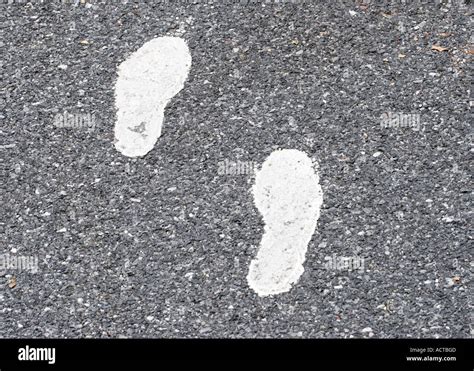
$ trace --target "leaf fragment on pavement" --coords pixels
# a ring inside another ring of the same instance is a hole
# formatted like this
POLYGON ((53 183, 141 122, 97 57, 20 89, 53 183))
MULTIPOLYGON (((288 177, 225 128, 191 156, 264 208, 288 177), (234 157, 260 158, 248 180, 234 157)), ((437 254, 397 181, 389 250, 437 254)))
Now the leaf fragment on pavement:
POLYGON ((8 279, 8 283, 9 289, 10 287, 12 289, 16 287, 16 278, 14 277, 12 277, 8 279))
POLYGON ((448 51, 449 49, 450 48, 443 47, 439 45, 432 45, 432 48, 430 49, 440 52, 448 51))

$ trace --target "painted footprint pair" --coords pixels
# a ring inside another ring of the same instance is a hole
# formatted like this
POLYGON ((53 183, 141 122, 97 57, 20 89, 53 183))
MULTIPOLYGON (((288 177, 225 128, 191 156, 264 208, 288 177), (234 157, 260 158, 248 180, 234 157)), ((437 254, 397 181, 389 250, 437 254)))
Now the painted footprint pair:
MULTIPOLYGON (((261 168, 256 174, 252 191, 255 204, 262 216, 265 224, 264 232, 256 258, 251 261, 247 278, 250 287, 260 296, 273 295, 289 291, 298 280, 304 271, 303 266, 308 245, 316 228, 322 202, 322 190, 311 160, 305 153, 294 149, 276 150, 265 160, 261 168)), ((190 52, 184 40, 177 37, 159 37, 146 43, 119 66, 115 90, 117 114, 117 120, 115 126, 115 148, 127 157, 138 157, 146 155, 154 146, 161 134, 161 130, 164 119, 164 110, 167 104, 183 87, 190 70, 192 60, 190 52)))

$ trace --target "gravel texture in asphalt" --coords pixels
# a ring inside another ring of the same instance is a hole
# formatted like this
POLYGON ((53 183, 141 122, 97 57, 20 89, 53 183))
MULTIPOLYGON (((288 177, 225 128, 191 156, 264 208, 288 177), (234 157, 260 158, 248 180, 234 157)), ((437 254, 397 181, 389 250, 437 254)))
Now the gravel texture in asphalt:
POLYGON ((1 4, 0 120, 1 188, 0 253, 4 263, 0 276, 0 337, 307 337, 326 338, 471 337, 468 283, 471 279, 472 259, 469 227, 471 186, 470 87, 472 75, 472 8, 464 3, 428 4, 415 1, 410 5, 387 1, 380 5, 325 0, 315 4, 154 4, 1 4), (277 148, 299 149, 317 162, 324 198, 318 225, 307 250, 304 274, 288 293, 260 298, 248 285, 246 276, 263 234, 263 222, 250 194, 254 175, 219 173, 219 163, 240 161, 259 166, 277 148), (192 54, 192 66, 185 86, 166 107, 162 134, 153 150, 143 158, 126 158, 114 148, 114 89, 118 65, 150 39, 167 35, 184 37, 192 54), (64 112, 94 116, 95 125, 88 128, 55 127, 54 118, 64 112), (37 271, 12 266, 20 257, 38 259, 37 271), (345 257, 356 269, 335 264, 345 257), (391 117, 390 126, 382 126, 384 115, 391 117))

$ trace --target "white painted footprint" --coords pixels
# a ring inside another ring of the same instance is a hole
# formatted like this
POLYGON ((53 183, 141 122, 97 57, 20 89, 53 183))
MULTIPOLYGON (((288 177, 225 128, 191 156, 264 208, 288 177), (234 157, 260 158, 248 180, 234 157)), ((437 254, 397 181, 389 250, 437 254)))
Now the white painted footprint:
POLYGON ((316 228, 323 199, 323 193, 319 183, 319 175, 315 172, 311 159, 303 152, 294 149, 276 150, 266 159, 261 168, 256 174, 255 184, 252 189, 255 205, 262 215, 265 223, 264 232, 256 258, 251 261, 247 278, 250 287, 260 296, 273 295, 289 291, 293 284, 297 282, 304 271, 303 266, 308 245, 316 228))
POLYGON ((191 66, 192 58, 187 45, 182 38, 165 36, 154 39, 146 43, 118 66, 118 77, 115 88, 115 93, 117 113, 117 119, 114 130, 115 134, 115 148, 124 155, 130 157, 137 157, 146 155, 154 146, 161 133, 164 116, 164 110, 167 104, 183 87, 191 66))

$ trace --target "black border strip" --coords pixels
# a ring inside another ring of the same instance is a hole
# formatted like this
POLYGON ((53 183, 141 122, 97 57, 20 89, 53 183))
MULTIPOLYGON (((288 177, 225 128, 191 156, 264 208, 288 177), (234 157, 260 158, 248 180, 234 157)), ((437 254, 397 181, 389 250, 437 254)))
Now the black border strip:
POLYGON ((0 371, 24 369, 70 369, 70 366, 119 365, 159 364, 166 361, 175 363, 207 361, 259 361, 272 362, 290 361, 294 363, 312 361, 313 365, 322 364, 329 365, 346 364, 375 365, 392 368, 393 366, 420 369, 445 369, 454 370, 461 369, 472 370, 474 366, 472 340, 468 339, 296 339, 279 340, 271 339, 142 339, 0 339, 0 371), (20 348, 25 348, 28 344, 30 348, 55 348, 55 364, 50 364, 46 361, 20 361, 18 357, 20 348), (457 360, 432 360, 424 357, 453 357, 457 360), (418 361, 407 361, 407 357, 423 357, 418 361))

